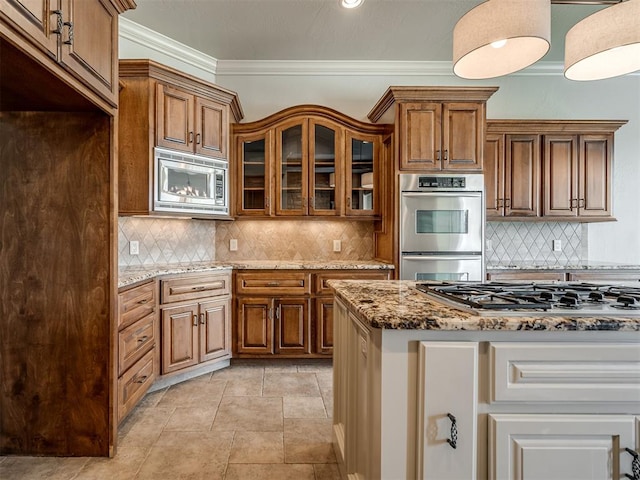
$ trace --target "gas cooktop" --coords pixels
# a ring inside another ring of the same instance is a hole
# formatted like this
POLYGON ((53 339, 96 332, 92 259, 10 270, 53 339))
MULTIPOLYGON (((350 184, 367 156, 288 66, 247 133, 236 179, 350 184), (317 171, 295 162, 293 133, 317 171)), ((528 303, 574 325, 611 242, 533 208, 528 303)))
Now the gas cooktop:
POLYGON ((480 315, 520 315, 603 316, 615 316, 636 317, 640 316, 640 282, 632 284, 562 283, 514 283, 492 282, 483 283, 477 282, 423 282, 416 285, 416 289, 451 306, 480 315))

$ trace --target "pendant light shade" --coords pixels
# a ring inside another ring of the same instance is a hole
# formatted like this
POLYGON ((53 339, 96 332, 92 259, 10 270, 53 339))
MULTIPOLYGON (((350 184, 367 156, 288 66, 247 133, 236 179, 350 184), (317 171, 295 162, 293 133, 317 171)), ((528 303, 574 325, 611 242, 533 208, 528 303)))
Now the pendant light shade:
POLYGON ((640 69, 640 0, 628 0, 596 12, 578 23, 568 31, 565 41, 565 75, 568 79, 583 81, 609 78, 633 72, 640 69))
POLYGON ((458 21, 454 29, 453 40, 453 50, 454 72, 459 77, 470 79, 479 79, 492 78, 513 73, 534 63, 545 55, 550 47, 551 13, 550 0, 488 0, 469 11, 458 21))

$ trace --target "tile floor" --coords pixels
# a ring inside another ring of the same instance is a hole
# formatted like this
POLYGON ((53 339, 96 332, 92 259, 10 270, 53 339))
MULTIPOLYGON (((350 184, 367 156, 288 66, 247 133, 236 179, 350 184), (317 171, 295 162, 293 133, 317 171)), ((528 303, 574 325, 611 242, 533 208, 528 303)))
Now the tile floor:
POLYGON ((182 479, 271 480, 327 480, 340 479, 331 443, 332 393, 332 368, 330 360, 280 361, 239 361, 229 367, 147 395, 119 428, 118 453, 113 459, 100 458, 0 457, 0 479, 22 480, 43 479, 68 480, 182 479))

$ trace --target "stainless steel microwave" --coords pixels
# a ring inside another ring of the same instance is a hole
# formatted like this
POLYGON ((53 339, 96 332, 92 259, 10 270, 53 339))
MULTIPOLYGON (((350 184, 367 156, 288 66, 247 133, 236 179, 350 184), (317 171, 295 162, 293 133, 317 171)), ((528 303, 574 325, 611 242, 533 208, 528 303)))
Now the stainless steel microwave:
POLYGON ((155 160, 154 177, 154 211, 180 213, 187 215, 204 215, 229 216, 229 189, 228 162, 200 156, 163 149, 155 148, 154 153, 155 160))

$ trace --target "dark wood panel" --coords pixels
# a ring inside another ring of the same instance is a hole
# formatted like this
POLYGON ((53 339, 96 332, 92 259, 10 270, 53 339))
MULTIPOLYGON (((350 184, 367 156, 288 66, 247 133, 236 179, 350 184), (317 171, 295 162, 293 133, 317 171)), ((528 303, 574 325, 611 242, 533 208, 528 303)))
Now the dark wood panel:
POLYGON ((0 355, 2 372, 0 394, 0 453, 67 455, 108 455, 109 447, 111 315, 112 279, 110 275, 110 243, 112 226, 110 215, 110 118, 99 114, 83 113, 4 113, 0 113, 0 220, 1 224, 0 287, 0 355))

